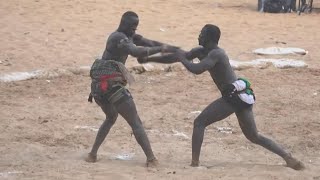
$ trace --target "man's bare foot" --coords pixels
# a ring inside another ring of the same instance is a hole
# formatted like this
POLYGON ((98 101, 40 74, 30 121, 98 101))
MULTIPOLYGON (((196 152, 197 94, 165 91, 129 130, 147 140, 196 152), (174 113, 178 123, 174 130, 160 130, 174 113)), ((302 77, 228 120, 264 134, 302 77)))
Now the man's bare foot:
POLYGON ((199 167, 199 161, 195 161, 193 159, 190 165, 190 166, 195 167, 199 167))
POLYGON ((156 167, 159 163, 157 159, 155 157, 154 159, 148 160, 147 159, 146 166, 149 167, 156 167))
POLYGON ((87 162, 93 163, 97 161, 97 155, 93 155, 90 153, 88 153, 88 155, 85 159, 86 163, 87 162))
POLYGON ((285 160, 287 164, 287 166, 295 170, 301 170, 305 169, 305 168, 304 164, 300 161, 290 156, 286 158, 285 159, 285 160))

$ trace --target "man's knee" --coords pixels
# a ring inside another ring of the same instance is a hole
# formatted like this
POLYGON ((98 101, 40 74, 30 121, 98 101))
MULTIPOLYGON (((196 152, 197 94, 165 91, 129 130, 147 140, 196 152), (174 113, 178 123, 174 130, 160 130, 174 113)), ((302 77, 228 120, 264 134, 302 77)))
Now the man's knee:
POLYGON ((113 125, 115 123, 118 116, 118 113, 114 112, 115 113, 111 113, 107 114, 107 118, 106 121, 109 121, 107 122, 113 125))
POLYGON ((246 138, 250 141, 255 144, 260 144, 261 138, 261 136, 257 133, 245 133, 246 138))
POLYGON ((204 124, 202 119, 198 117, 198 119, 197 117, 194 121, 194 128, 205 128, 205 124, 204 124))
POLYGON ((142 125, 134 125, 136 126, 132 126, 132 130, 135 136, 137 137, 144 136, 145 132, 145 131, 142 125))

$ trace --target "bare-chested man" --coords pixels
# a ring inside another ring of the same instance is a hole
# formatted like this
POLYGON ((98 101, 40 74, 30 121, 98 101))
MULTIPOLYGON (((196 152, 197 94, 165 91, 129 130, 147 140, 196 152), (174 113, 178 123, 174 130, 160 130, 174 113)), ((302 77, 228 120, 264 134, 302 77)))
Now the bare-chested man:
POLYGON ((137 112, 135 104, 129 91, 125 87, 128 81, 131 81, 130 74, 124 66, 128 56, 140 57, 147 56, 162 52, 166 53, 168 52, 175 53, 178 47, 171 46, 155 41, 149 40, 137 34, 135 34, 139 21, 137 14, 131 11, 129 11, 123 14, 120 24, 117 30, 110 35, 107 41, 105 50, 101 59, 97 59, 93 64, 90 71, 90 75, 92 79, 91 88, 91 92, 89 98, 91 102, 93 97, 107 117, 99 129, 93 146, 91 151, 86 159, 87 162, 95 162, 97 159, 97 151, 109 132, 110 129, 115 122, 119 114, 124 118, 131 127, 134 135, 137 141, 142 148, 147 158, 147 166, 157 164, 157 160, 154 155, 141 121, 137 112))
POLYGON ((150 62, 172 63, 177 62, 178 58, 189 71, 195 74, 200 74, 206 71, 208 71, 223 96, 214 101, 204 109, 200 115, 195 119, 192 138, 192 159, 191 166, 199 166, 199 160, 201 147, 203 140, 205 127, 213 123, 222 120, 234 113, 236 114, 240 126, 247 139, 256 144, 258 144, 269 150, 283 158, 286 162, 287 166, 296 170, 300 170, 304 168, 304 165, 299 161, 292 157, 291 154, 282 149, 278 144, 258 133, 254 119, 253 106, 255 99, 252 89, 250 87, 250 82, 245 79, 237 77, 230 64, 229 59, 224 50, 218 47, 218 43, 220 38, 220 29, 214 25, 208 24, 203 27, 198 39, 200 47, 195 48, 188 52, 180 50, 175 54, 170 54, 162 56, 143 58, 139 61, 150 62), (189 61, 195 58, 200 59, 200 63, 195 64, 189 61))

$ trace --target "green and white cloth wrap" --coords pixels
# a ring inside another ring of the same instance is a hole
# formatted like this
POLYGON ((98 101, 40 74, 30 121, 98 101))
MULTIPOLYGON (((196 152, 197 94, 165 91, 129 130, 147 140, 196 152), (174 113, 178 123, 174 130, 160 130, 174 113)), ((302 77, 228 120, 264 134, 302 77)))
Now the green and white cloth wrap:
POLYGON ((233 83, 232 83, 235 87, 238 93, 239 98, 243 101, 248 104, 254 104, 255 102, 255 98, 253 92, 251 88, 251 83, 247 80, 243 78, 240 78, 233 83))

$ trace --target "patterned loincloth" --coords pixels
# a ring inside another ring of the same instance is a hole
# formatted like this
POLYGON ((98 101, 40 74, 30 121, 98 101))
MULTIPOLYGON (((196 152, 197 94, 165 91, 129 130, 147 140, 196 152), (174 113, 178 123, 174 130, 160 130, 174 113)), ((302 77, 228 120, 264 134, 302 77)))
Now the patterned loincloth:
POLYGON ((94 97, 103 96, 107 97, 112 95, 113 91, 114 88, 119 87, 123 87, 134 82, 134 79, 132 75, 128 71, 122 63, 112 60, 108 60, 96 59, 93 64, 90 70, 90 76, 92 80, 91 87, 91 95, 94 97))

